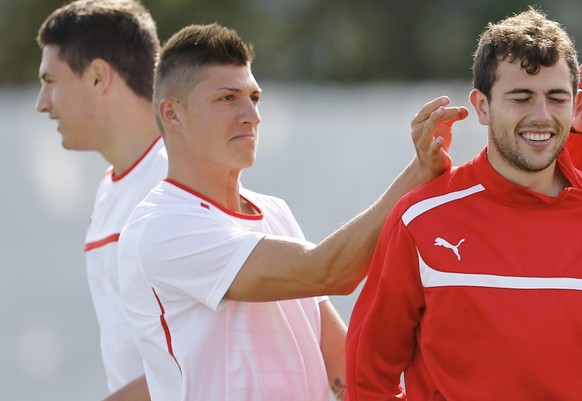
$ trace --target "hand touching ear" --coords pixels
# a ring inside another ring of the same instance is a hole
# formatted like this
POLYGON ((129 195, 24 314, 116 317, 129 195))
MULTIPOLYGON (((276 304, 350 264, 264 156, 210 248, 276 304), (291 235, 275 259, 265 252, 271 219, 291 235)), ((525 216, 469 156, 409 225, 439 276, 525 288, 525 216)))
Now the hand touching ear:
POLYGON ((452 161, 448 153, 452 140, 452 127, 455 122, 465 119, 469 113, 468 109, 464 107, 445 107, 450 103, 450 99, 446 96, 442 96, 431 101, 425 104, 412 120, 411 125, 411 133, 416 152, 415 158, 422 168, 433 176, 439 175, 452 165, 452 161))

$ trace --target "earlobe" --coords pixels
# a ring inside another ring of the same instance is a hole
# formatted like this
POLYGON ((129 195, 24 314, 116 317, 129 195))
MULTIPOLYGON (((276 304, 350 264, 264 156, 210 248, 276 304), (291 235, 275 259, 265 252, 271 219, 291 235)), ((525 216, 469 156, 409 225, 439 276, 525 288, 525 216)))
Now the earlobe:
POLYGON ((90 74, 88 78, 92 87, 98 91, 98 92, 103 93, 107 91, 111 83, 113 70, 109 63, 104 60, 100 59, 94 59, 90 64, 88 68, 88 73, 90 74))
POLYGON ((470 101, 474 108, 477 113, 480 124, 485 125, 489 125, 490 121, 490 116, 489 103, 486 96, 483 93, 476 89, 473 89, 469 95, 470 101))
POLYGON ((172 131, 180 132, 182 127, 181 116, 178 107, 178 103, 175 99, 171 98, 163 98, 159 103, 158 109, 161 123, 172 131))

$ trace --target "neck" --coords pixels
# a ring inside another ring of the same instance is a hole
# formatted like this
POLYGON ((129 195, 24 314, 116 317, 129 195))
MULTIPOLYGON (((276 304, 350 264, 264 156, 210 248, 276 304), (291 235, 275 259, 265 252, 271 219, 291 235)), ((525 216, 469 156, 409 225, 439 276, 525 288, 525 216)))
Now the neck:
POLYGON ((557 160, 554 160, 549 166, 542 170, 536 171, 528 171, 516 168, 497 158, 491 158, 491 154, 488 152, 488 159, 492 166, 498 173, 511 182, 526 188, 531 191, 539 193, 547 196, 556 197, 561 193, 568 184, 568 181, 557 166, 557 160))
POLYGON ((107 134, 108 141, 105 143, 101 152, 104 157, 113 167, 115 174, 121 174, 131 167, 146 151, 160 135, 153 116, 151 103, 137 99, 122 107, 118 108, 116 112, 111 113, 107 123, 104 125, 109 132, 107 134), (122 114, 118 110, 123 110, 122 114))
POLYGON ((227 209, 239 213, 254 213, 253 209, 240 197, 239 186, 240 171, 227 171, 209 166, 201 166, 194 163, 177 163, 174 157, 169 157, 168 178, 169 178, 211 199, 218 204, 227 209))

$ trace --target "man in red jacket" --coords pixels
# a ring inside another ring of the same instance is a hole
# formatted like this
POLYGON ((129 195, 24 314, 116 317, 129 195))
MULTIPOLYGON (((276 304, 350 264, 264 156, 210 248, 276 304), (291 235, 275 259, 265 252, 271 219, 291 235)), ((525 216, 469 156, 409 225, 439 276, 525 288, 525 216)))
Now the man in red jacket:
POLYGON ((347 392, 349 401, 419 400, 423 401, 560 400, 580 399, 582 363, 582 250, 579 233, 582 222, 582 172, 574 167, 566 152, 562 152, 573 122, 580 75, 576 52, 571 39, 561 26, 533 8, 486 27, 474 56, 472 102, 481 124, 488 127, 488 146, 473 160, 447 172, 404 196, 392 209, 378 241, 366 283, 353 310, 347 337, 346 367, 347 392))

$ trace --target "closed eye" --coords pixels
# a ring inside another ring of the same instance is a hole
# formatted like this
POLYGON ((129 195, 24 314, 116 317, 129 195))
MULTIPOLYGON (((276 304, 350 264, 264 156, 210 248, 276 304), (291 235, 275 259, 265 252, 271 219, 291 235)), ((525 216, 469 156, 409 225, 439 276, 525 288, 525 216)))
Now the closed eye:
POLYGON ((561 97, 552 97, 548 98, 550 102, 561 104, 565 103, 569 101, 569 98, 561 97))
POLYGON ((519 98, 511 98, 510 101, 514 102, 519 104, 528 102, 530 99, 530 97, 521 98, 521 97, 519 98))

